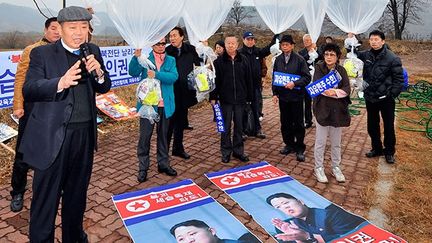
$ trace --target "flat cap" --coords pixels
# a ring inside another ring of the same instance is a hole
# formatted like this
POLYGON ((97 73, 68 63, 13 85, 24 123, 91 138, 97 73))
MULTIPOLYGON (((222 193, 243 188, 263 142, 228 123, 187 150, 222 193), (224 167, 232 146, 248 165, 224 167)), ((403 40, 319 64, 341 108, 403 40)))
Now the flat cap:
POLYGON ((74 6, 70 6, 60 10, 58 14, 57 19, 59 23, 65 22, 82 21, 89 21, 92 19, 92 15, 90 14, 88 10, 82 7, 74 6))

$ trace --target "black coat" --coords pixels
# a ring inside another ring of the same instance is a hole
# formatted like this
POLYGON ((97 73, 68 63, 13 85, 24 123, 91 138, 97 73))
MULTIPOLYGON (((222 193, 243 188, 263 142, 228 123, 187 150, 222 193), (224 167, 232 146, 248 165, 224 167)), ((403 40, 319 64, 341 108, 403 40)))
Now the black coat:
POLYGON ((194 66, 200 66, 200 60, 194 46, 183 42, 181 49, 180 57, 178 54, 178 49, 170 44, 166 49, 166 53, 171 56, 175 57, 176 63, 177 71, 179 75, 178 80, 174 84, 174 89, 175 101, 176 107, 188 108, 196 104, 197 104, 196 91, 189 87, 188 82, 188 76, 193 70, 194 66))
MULTIPOLYGON (((30 166, 43 170, 49 167, 55 160, 62 146, 66 133, 66 129, 72 114, 74 104, 74 96, 70 89, 66 89, 58 93, 57 88, 59 80, 66 72, 70 68, 68 62, 65 50, 60 41, 55 42, 57 43, 38 47, 32 50, 30 57, 30 62, 23 90, 25 101, 32 103, 33 107, 29 116, 19 148, 19 152, 23 153, 24 159, 30 166)), ((95 93, 104 93, 108 92, 111 86, 111 81, 109 75, 104 66, 100 51, 96 45, 89 43, 90 51, 95 57, 101 65, 102 69, 105 73, 104 77, 105 81, 101 84, 92 79, 86 82, 88 89, 93 126, 94 140, 95 147, 96 145, 97 135, 95 93)), ((94 149, 89 147, 90 151, 94 149)))
POLYGON ((363 79, 368 83, 368 87, 364 91, 364 96, 367 101, 374 103, 386 97, 396 98, 402 90, 404 82, 403 72, 401 60, 390 50, 384 45, 382 50, 379 54, 375 56, 372 50, 361 52, 358 53, 358 57, 364 62, 363 79))
POLYGON ((270 44, 263 48, 259 48, 255 46, 254 46, 250 48, 246 46, 244 46, 238 50, 239 52, 240 53, 244 55, 248 60, 250 65, 251 71, 251 76, 253 84, 253 89, 257 89, 262 87, 262 81, 261 83, 262 75, 262 70, 261 63, 263 58, 267 57, 270 53, 270 47, 274 44, 276 39, 276 35, 274 36, 270 44))
MULTIPOLYGON (((295 82, 295 87, 299 87, 303 88, 310 83, 311 79, 311 75, 307 64, 303 57, 298 54, 292 51, 290 58, 287 64, 285 62, 285 58, 284 54, 279 55, 276 59, 274 65, 273 72, 280 72, 298 75, 301 76, 299 80, 295 82)), ((273 94, 277 96, 282 100, 287 102, 294 101, 301 101, 304 96, 304 91, 299 89, 292 89, 292 90, 277 86, 272 86, 273 94)))
POLYGON ((216 88, 210 93, 210 100, 218 100, 222 103, 229 104, 244 104, 252 101, 253 93, 251 78, 251 73, 249 63, 246 57, 238 52, 234 60, 225 52, 222 56, 218 57, 214 62, 216 73, 216 88))

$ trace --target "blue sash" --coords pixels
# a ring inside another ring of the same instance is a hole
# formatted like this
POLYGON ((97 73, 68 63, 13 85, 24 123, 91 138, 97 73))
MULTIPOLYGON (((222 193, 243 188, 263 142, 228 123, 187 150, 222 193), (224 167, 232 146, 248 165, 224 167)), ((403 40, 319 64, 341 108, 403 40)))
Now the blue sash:
POLYGON ((333 70, 326 75, 320 79, 306 86, 306 89, 309 95, 313 98, 319 95, 325 91, 337 85, 338 85, 342 78, 341 77, 338 73, 333 70))
MULTIPOLYGON (((293 82, 298 81, 301 77, 301 76, 293 74, 286 73, 280 72, 275 72, 277 71, 273 72, 273 80, 272 85, 274 86, 285 87, 289 82, 293 82)), ((300 89, 300 87, 294 87, 294 89, 300 89)))
POLYGON ((222 112, 220 106, 220 104, 216 103, 213 107, 216 118, 216 124, 218 132, 221 133, 225 132, 223 116, 222 117, 222 112))

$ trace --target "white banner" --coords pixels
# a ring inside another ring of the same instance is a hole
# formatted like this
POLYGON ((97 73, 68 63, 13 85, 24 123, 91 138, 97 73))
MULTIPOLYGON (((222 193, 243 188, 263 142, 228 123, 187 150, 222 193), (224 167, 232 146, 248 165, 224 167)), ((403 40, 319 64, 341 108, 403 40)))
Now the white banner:
MULTIPOLYGON (((138 77, 131 77, 128 73, 128 66, 134 52, 134 48, 127 46, 113 46, 111 47, 101 47, 101 53, 106 68, 112 81, 112 88, 138 83, 141 79, 138 77)), ((0 52, 0 109, 12 107, 13 103, 14 87, 15 75, 18 63, 21 57, 22 51, 11 51, 7 52, 0 52)), ((149 47, 148 50, 144 50, 144 52, 151 52, 149 47)))

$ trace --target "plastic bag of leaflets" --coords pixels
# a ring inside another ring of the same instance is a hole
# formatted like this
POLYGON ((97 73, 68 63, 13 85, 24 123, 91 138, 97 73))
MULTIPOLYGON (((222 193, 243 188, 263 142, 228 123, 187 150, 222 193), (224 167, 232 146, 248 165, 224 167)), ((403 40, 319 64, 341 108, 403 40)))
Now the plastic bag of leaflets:
POLYGON ((316 50, 313 48, 312 50, 308 52, 309 58, 307 61, 307 63, 309 66, 310 73, 312 77, 314 76, 314 72, 315 70, 314 65, 315 61, 319 56, 316 50))
POLYGON ((202 59, 203 61, 200 66, 195 67, 194 69, 188 76, 189 87, 196 91, 197 100, 200 102, 208 97, 209 93, 215 89, 215 78, 216 76, 214 71, 213 61, 218 57, 210 47, 206 46, 200 41, 196 46, 196 50, 198 54, 202 59))
POLYGON ((355 90, 357 90, 359 98, 363 98, 363 91, 367 88, 368 84, 368 83, 363 80, 363 69, 364 63, 357 56, 354 51, 354 49, 360 45, 354 35, 353 37, 345 39, 345 44, 351 48, 351 50, 347 55, 347 59, 345 59, 343 63, 343 67, 346 69, 348 76, 350 80, 351 87, 354 87, 355 90))
POLYGON ((162 98, 160 86, 160 81, 156 79, 152 78, 145 78, 139 83, 136 91, 136 95, 140 104, 138 112, 141 118, 148 119, 150 122, 152 124, 159 121, 159 116, 157 112, 153 106, 157 106, 162 98))
POLYGON ((270 48, 270 52, 272 56, 272 68, 274 65, 275 60, 280 54, 281 56, 282 52, 280 49, 279 38, 276 38, 275 44, 273 44, 270 48))

